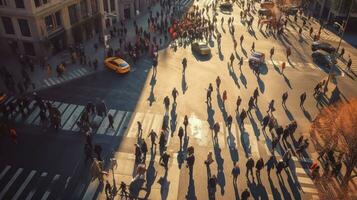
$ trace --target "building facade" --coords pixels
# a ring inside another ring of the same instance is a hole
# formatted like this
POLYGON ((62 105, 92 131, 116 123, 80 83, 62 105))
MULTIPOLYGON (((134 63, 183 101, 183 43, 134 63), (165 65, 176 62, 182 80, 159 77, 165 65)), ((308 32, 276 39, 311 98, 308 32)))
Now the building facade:
POLYGON ((24 54, 33 57, 38 57, 49 56, 62 50, 71 44, 76 44, 94 36, 95 32, 100 32, 101 25, 100 0, 0 0, 0 44, 3 48, 0 49, 0 53, 7 54, 24 54))

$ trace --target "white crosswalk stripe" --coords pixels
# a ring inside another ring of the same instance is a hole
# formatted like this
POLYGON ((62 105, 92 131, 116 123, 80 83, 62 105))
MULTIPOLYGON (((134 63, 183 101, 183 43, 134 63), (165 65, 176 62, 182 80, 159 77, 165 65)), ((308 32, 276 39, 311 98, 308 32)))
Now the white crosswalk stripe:
MULTIPOLYGON (((30 170, 22 168, 18 168, 8 165, 2 170, 0 177, 0 184, 5 187, 0 188, 0 199, 9 199, 13 200, 22 199, 30 200, 35 198, 35 194, 37 199, 43 199, 43 200, 51 198, 51 192, 53 188, 59 189, 61 190, 66 188, 67 181, 72 177, 62 176, 58 174, 54 175, 50 175, 46 172, 40 172, 34 169, 30 170)), ((2 169, 1 165, 0 169, 2 169)))
POLYGON ((11 186, 15 181, 20 174, 22 173, 23 169, 24 168, 19 168, 16 172, 12 177, 5 187, 4 187, 0 193, 0 199, 4 199, 4 197, 11 186))

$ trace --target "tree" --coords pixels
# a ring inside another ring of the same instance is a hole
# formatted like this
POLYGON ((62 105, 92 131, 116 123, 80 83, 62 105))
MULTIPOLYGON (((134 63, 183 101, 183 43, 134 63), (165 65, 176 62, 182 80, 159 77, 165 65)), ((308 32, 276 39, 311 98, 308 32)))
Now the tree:
POLYGON ((338 103, 334 105, 328 107, 322 110, 316 118, 312 124, 310 132, 312 134, 312 138, 318 141, 323 143, 320 150, 332 150, 337 151, 345 153, 344 154, 346 165, 346 172, 343 179, 343 185, 346 186, 351 179, 357 176, 351 176, 353 170, 357 165, 357 98, 347 103, 338 103))

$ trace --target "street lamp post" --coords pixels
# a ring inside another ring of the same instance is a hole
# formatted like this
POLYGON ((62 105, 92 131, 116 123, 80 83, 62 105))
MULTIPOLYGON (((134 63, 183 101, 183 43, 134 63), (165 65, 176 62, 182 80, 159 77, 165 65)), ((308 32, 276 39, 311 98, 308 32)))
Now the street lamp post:
MULTIPOLYGON (((334 62, 336 60, 337 60, 339 49, 341 45, 342 41, 346 28, 347 25, 350 17, 350 13, 351 13, 354 2, 354 0, 350 0, 352 1, 350 7, 349 12, 347 14, 347 18, 342 25, 342 28, 339 24, 339 33, 341 33, 341 34, 339 34, 340 39, 339 42, 338 46, 335 52, 334 51, 332 58, 335 59, 331 61, 334 62), (341 32, 341 27, 342 29, 342 33, 341 32)), ((327 91, 327 89, 329 82, 331 78, 332 72, 335 66, 335 65, 333 62, 332 65, 330 68, 328 78, 325 85, 324 91, 327 91)))

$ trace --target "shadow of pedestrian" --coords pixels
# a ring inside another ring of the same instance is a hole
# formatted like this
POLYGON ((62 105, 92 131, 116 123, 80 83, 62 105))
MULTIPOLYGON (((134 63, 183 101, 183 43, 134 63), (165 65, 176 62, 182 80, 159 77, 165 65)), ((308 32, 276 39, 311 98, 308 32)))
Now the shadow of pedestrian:
POLYGON ((235 141, 235 137, 232 133, 231 130, 228 130, 229 134, 227 137, 227 145, 228 143, 231 159, 233 162, 233 164, 239 161, 239 157, 238 152, 236 147, 237 145, 235 141))
POLYGON ((284 80, 290 89, 292 89, 292 88, 291 84, 289 80, 284 73, 283 75, 282 73, 284 80))
POLYGON ((214 113, 215 113, 213 109, 212 108, 211 104, 207 104, 207 116, 208 114, 207 122, 208 122, 211 129, 213 128, 214 122, 214 113))
POLYGON ((153 75, 150 82, 150 86, 151 86, 150 90, 150 94, 147 100, 149 101, 149 106, 152 106, 153 102, 155 102, 156 101, 154 93, 154 88, 156 84, 156 75, 153 74, 153 75))
POLYGON ((194 180, 191 178, 190 177, 188 189, 186 196, 186 199, 191 200, 197 200, 197 198, 195 192, 195 187, 194 180))
POLYGON ((285 185, 285 183, 280 180, 280 178, 278 179, 279 185, 281 189, 282 195, 283 193, 284 200, 290 200, 292 199, 290 194, 285 185))
POLYGON ((229 63, 227 63, 227 67, 228 67, 229 74, 232 78, 235 84, 235 86, 236 84, 239 90, 240 88, 240 87, 237 75, 236 74, 233 67, 230 67, 229 63))
POLYGON ((254 134, 256 137, 259 142, 260 131, 257 125, 257 124, 254 119, 252 115, 250 114, 248 114, 248 117, 251 123, 254 133, 254 134))
POLYGON ((185 94, 185 92, 186 92, 188 88, 186 80, 185 73, 182 74, 182 78, 181 85, 182 93, 185 94))
POLYGON ((155 156, 151 156, 151 158, 147 169, 146 176, 146 190, 147 192, 145 196, 146 198, 149 197, 149 196, 151 192, 151 188, 153 184, 154 183, 157 176, 157 173, 154 166, 155 158, 154 160, 155 156))
POLYGON ((265 85, 263 80, 262 82, 262 80, 259 75, 257 78, 259 89, 261 93, 264 93, 265 89, 265 85))
POLYGON ((175 103, 173 103, 172 105, 171 114, 170 112, 171 117, 170 122, 171 136, 172 136, 176 129, 177 124, 176 119, 177 121, 177 117, 176 108, 177 104, 175 103))
POLYGON ((268 176, 269 183, 271 190, 272 196, 273 194, 273 199, 276 200, 281 200, 281 195, 276 187, 275 187, 273 182, 271 178, 269 177, 268 176))
POLYGON ((267 192, 265 188, 262 184, 258 184, 258 186, 253 179, 253 181, 250 181, 248 178, 247 181, 247 185, 254 199, 269 199, 267 192))
POLYGON ((291 113, 286 106, 283 106, 283 108, 285 112, 285 113, 290 121, 293 121, 294 119, 293 115, 291 113))
POLYGON ((219 107, 222 114, 222 116, 226 124, 226 120, 228 116, 228 115, 226 111, 224 103, 222 98, 219 92, 217 92, 217 101, 218 107, 219 107))
POLYGON ((247 89, 247 81, 243 73, 240 74, 240 79, 245 88, 247 89))
POLYGON ((303 111, 305 117, 311 122, 312 120, 310 113, 306 110, 304 109, 306 108, 302 107, 302 111, 303 111))
POLYGON ((247 51, 242 47, 244 46, 241 46, 241 50, 243 54, 246 58, 248 58, 247 51))
POLYGON ((221 150, 218 144, 214 146, 214 150, 217 166, 217 182, 221 189, 221 194, 224 195, 225 191, 224 189, 225 185, 225 178, 223 170, 224 170, 223 168, 224 160, 221 155, 221 150))
POLYGON ((240 126, 240 130, 241 134, 240 137, 241 143, 245 153, 246 158, 248 158, 251 153, 250 141, 248 133, 243 129, 240 126))
MULTIPOLYGON (((164 176, 159 178, 158 183, 161 185, 160 190, 161 198, 162 200, 166 200, 168 196, 170 185, 170 181, 167 180, 168 171, 166 169, 165 172, 164 176)), ((149 198, 147 197, 149 196, 145 196, 145 199, 149 198)))

